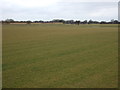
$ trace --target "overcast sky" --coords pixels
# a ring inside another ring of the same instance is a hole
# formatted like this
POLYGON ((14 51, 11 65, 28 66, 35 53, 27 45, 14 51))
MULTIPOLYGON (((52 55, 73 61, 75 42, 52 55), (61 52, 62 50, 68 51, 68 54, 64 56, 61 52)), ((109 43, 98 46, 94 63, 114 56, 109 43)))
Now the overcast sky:
POLYGON ((1 0, 0 7, 2 16, 0 16, 0 20, 4 20, 8 18, 10 19, 19 20, 33 20, 31 21, 38 20, 50 20, 57 19, 74 20, 91 20, 89 19, 103 21, 103 20, 110 21, 112 19, 118 19, 118 1, 120 0, 1 0))

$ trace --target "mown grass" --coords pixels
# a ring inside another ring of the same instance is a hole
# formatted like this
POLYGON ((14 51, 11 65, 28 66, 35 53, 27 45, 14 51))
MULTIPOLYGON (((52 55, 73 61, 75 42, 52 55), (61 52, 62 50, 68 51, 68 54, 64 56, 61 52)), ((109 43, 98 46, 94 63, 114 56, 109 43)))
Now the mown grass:
POLYGON ((36 24, 26 25, 22 24, 24 25, 3 25, 3 61, 3 88, 113 88, 117 87, 118 80, 118 67, 118 40, 117 25, 82 25, 76 26, 78 25, 46 24, 36 24))

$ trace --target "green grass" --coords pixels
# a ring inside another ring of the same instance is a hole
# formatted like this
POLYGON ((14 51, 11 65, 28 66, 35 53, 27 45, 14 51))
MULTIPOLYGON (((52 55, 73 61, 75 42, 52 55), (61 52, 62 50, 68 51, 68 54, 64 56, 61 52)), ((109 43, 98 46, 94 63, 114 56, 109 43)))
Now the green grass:
POLYGON ((36 25, 33 24, 29 25, 3 25, 3 69, 3 88, 113 88, 117 87, 118 79, 117 71, 118 71, 117 67, 118 63, 118 40, 117 25, 82 25, 78 25, 46 24, 40 24, 36 25))

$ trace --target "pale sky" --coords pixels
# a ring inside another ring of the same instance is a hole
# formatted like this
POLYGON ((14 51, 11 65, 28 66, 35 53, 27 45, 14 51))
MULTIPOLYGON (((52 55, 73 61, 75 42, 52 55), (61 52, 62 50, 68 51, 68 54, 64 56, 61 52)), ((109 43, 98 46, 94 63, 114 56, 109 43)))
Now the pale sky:
POLYGON ((118 19, 118 1, 120 0, 1 0, 0 7, 0 14, 3 16, 0 16, 0 20, 10 19, 19 20, 29 20, 33 21, 38 20, 50 20, 57 19, 74 20, 88 20, 93 19, 91 20, 105 21, 109 21, 112 19, 118 19))

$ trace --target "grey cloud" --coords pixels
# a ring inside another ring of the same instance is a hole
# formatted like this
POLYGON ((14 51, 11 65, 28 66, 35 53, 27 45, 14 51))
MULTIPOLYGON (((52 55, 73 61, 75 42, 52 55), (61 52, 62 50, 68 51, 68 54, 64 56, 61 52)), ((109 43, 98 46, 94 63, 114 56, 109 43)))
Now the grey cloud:
POLYGON ((59 3, 50 6, 42 7, 35 7, 27 8, 14 5, 3 5, 2 10, 2 18, 0 19, 12 18, 16 20, 29 20, 27 19, 32 20, 51 20, 56 18, 65 19, 83 20, 87 19, 90 20, 88 19, 100 20, 104 20, 117 19, 117 15, 114 13, 117 13, 117 9, 116 11, 110 11, 109 9, 113 8, 117 8, 117 3, 115 2, 57 2, 59 3), (98 16, 100 17, 94 16, 95 17, 90 16, 91 14, 97 12, 95 13, 102 11, 100 10, 105 10, 103 9, 108 9, 108 13, 110 12, 111 15, 109 16, 104 15, 102 16, 98 16))

